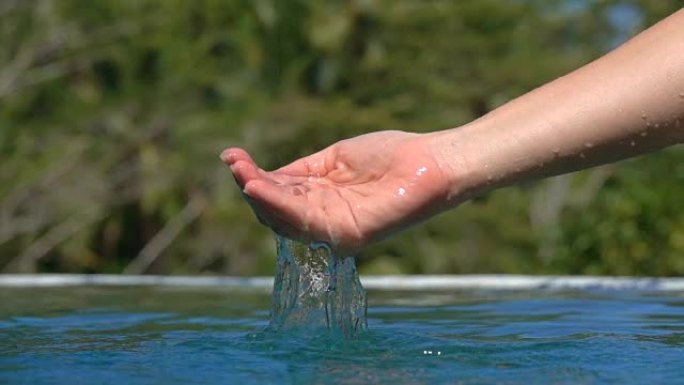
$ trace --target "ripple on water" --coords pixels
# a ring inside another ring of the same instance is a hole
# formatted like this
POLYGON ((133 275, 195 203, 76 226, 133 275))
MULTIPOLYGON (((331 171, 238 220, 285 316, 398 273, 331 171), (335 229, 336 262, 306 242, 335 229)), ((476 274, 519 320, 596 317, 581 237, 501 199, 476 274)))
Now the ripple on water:
POLYGON ((430 293, 370 292, 369 328, 352 340, 318 329, 266 330, 269 295, 227 290, 112 288, 90 289, 76 288, 29 290, 3 289, 0 299, 0 383, 35 384, 73 383, 122 384, 190 384, 401 384, 506 383, 513 384, 582 383, 635 384, 680 382, 684 375, 684 294, 635 292, 527 292, 463 291, 430 293))

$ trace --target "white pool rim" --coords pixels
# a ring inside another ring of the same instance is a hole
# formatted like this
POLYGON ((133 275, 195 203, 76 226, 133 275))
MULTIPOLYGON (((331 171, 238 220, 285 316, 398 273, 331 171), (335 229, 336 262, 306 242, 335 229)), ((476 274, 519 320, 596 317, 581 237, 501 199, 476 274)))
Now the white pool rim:
MULTIPOLYGON (((361 280, 365 288, 372 290, 461 290, 477 289, 482 290, 636 290, 659 291, 684 291, 684 277, 663 278, 649 277, 568 276, 488 275, 405 275, 400 276, 362 276, 361 280)), ((190 287, 221 287, 271 290, 273 277, 192 276, 116 275, 35 274, 19 274, 17 275, 0 275, 0 287, 53 287, 76 286, 167 286, 190 287)))

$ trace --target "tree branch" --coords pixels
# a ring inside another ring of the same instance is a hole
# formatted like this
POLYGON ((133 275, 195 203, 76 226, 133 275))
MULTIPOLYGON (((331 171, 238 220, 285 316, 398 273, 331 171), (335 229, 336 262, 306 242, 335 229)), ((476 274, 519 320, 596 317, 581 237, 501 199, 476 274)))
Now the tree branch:
POLYGON ((138 255, 123 271, 124 274, 143 274, 161 254, 177 237, 182 231, 186 227, 196 219, 204 210, 207 204, 203 195, 199 193, 194 193, 191 197, 189 201, 186 205, 177 215, 167 222, 165 226, 148 242, 138 255))
POLYGON ((35 271, 35 267, 37 262, 48 254, 52 249, 71 237, 79 231, 101 218, 102 215, 95 215, 91 213, 82 213, 73 215, 55 227, 39 238, 6 266, 3 272, 14 272, 29 273, 35 271))

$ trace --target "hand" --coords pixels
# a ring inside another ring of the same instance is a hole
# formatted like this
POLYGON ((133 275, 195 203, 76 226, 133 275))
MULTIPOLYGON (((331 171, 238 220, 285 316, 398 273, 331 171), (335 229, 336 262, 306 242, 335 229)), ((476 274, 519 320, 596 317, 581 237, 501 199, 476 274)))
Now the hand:
POLYGON ((230 147, 221 154, 222 160, 229 166, 260 221, 282 235, 305 242, 319 241, 328 243, 338 255, 350 255, 365 247, 441 210, 448 193, 447 175, 439 167, 424 135, 395 131, 381 131, 341 141, 317 153, 300 159, 275 171, 267 172, 259 168, 244 150, 230 147))

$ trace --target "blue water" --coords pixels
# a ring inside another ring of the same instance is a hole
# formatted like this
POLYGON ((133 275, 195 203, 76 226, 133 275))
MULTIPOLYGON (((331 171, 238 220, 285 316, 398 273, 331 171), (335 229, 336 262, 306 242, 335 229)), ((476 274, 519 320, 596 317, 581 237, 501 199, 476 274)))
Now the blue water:
POLYGON ((367 295, 360 281, 354 256, 342 257, 334 255, 329 247, 322 243, 308 245, 277 235, 277 263, 273 286, 269 330, 285 332, 300 329, 307 331, 313 328, 323 328, 343 338, 353 338, 367 330, 366 312, 367 308, 367 295))
POLYGON ((269 294, 216 288, 200 289, 132 287, 120 288, 83 287, 55 289, 0 289, 0 384, 371 384, 684 384, 684 293, 612 292, 509 292, 481 291, 418 293, 369 291, 368 331, 352 341, 336 338, 318 330, 271 334, 258 332, 268 324, 269 294))

